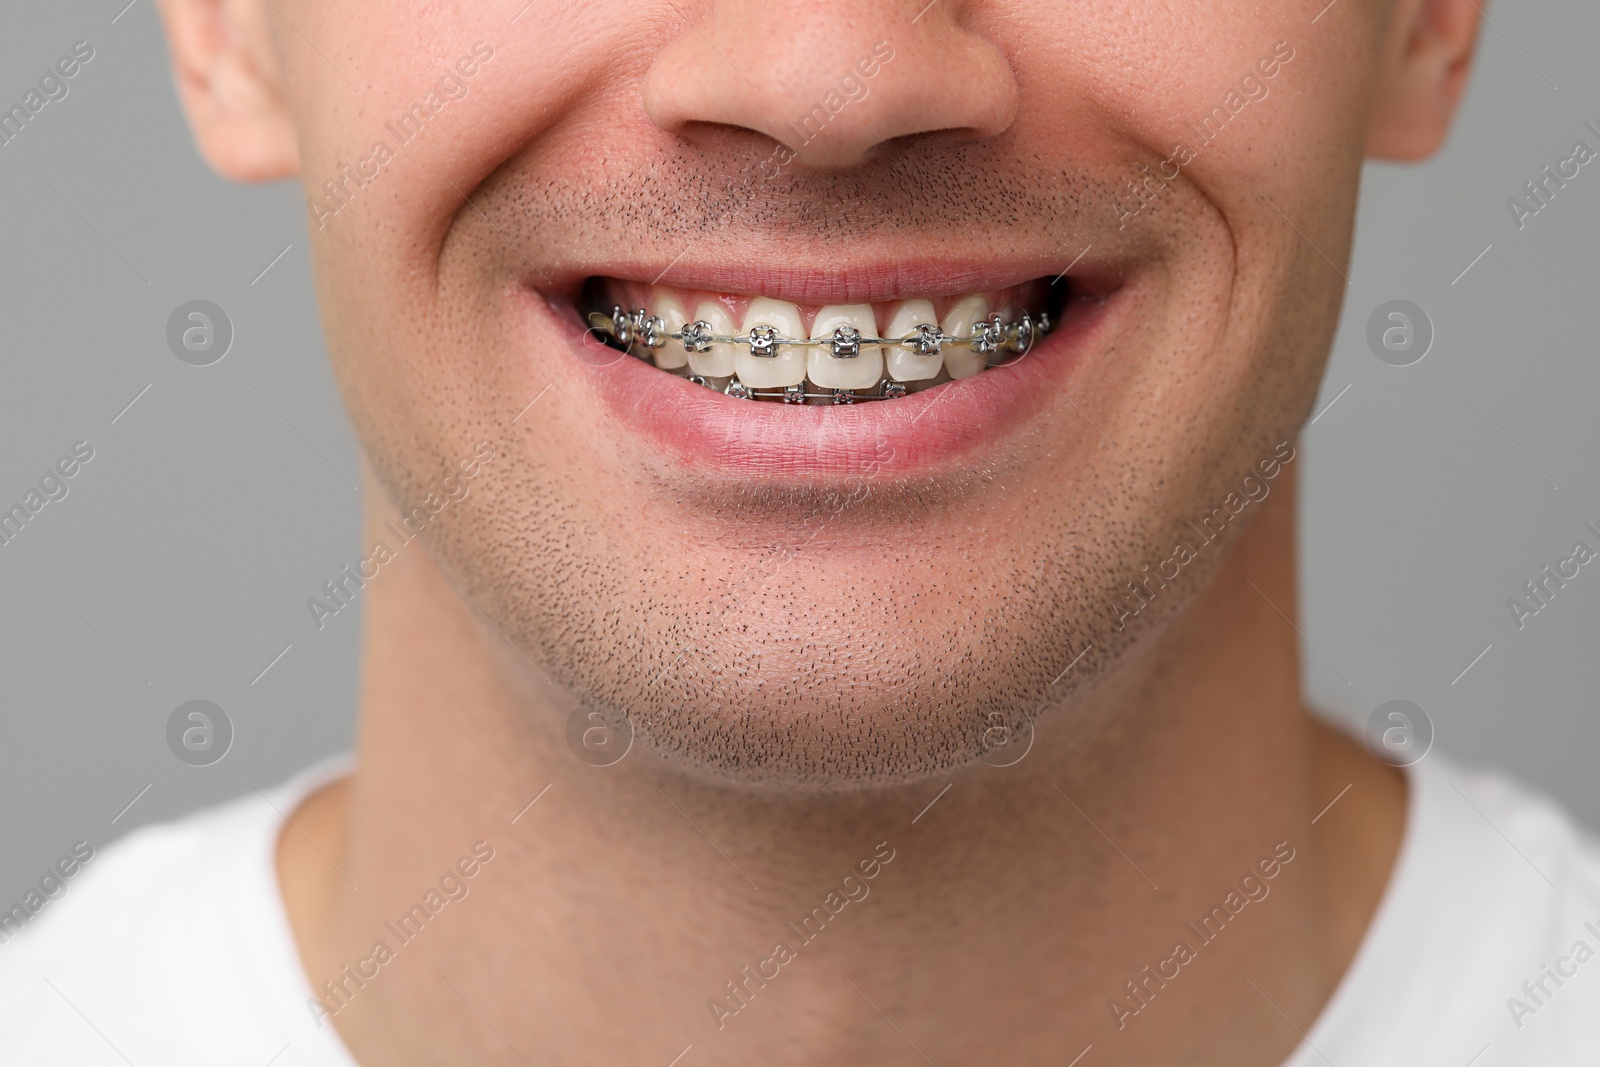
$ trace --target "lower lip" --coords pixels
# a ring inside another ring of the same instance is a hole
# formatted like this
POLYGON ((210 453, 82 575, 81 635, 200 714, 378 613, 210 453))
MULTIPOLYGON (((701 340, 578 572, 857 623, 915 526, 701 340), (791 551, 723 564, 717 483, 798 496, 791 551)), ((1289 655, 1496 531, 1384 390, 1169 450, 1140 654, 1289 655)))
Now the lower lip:
POLYGON ((623 426, 663 448, 683 464, 702 471, 779 480, 824 480, 863 473, 927 473, 961 461, 971 467, 975 453, 1001 448, 1008 438, 1061 402, 1061 392, 1111 313, 1114 295, 1100 301, 1076 305, 1069 316, 1020 360, 896 399, 841 405, 799 405, 735 399, 617 351, 614 362, 593 364, 593 338, 567 316, 558 316, 577 366, 585 370, 602 403, 623 426))

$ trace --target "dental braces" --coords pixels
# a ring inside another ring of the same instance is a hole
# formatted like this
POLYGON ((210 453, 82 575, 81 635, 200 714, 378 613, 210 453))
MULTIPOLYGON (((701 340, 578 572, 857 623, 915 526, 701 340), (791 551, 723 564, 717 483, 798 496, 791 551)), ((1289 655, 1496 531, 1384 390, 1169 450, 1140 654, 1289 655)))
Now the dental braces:
MULTIPOLYGON (((1021 358, 1053 324, 1048 313, 1041 313, 1036 320, 1026 312, 1008 323, 998 312, 976 323, 967 338, 946 334, 939 326, 923 322, 902 338, 865 336, 856 328, 844 324, 822 338, 792 338, 780 335, 772 326, 757 325, 744 335, 713 334, 711 324, 701 319, 685 324, 680 330, 668 330, 663 320, 641 308, 630 312, 615 304, 610 315, 596 311, 588 314, 591 327, 637 358, 646 358, 635 346, 650 350, 662 348, 670 341, 679 341, 688 353, 705 352, 714 344, 747 345, 751 356, 776 359, 781 346, 828 347, 835 359, 859 358, 862 345, 906 347, 921 356, 937 356, 947 347, 965 346, 986 358, 1004 350, 1021 358)), ((880 396, 853 390, 834 389, 824 393, 806 392, 801 384, 780 390, 753 390, 734 376, 721 391, 741 399, 780 398, 787 403, 803 403, 809 399, 827 399, 837 403, 905 397, 907 383, 883 379, 880 396)), ((694 384, 717 388, 707 377, 692 373, 687 379, 694 384)))

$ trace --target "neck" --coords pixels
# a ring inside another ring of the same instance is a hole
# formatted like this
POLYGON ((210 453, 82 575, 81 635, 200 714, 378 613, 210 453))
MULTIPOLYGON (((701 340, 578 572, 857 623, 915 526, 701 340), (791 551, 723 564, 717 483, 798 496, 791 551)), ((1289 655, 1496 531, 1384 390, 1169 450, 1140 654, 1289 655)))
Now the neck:
MULTIPOLYGON (((1310 1024, 1349 961, 1387 877, 1400 833, 1403 788, 1397 776, 1306 716, 1299 694, 1292 483, 1273 494, 1198 596, 1083 700, 1038 722, 1029 755, 1006 769, 981 764, 918 785, 829 794, 774 794, 689 780, 641 751, 603 769, 575 760, 565 738, 569 708, 520 683, 517 654, 451 589, 420 544, 407 546, 368 589, 358 774, 306 803, 279 849, 284 891, 313 986, 331 979, 334 1024, 363 1062, 669 1061, 689 1044, 696 1063, 1068 1061, 1092 1043, 1096 1063, 1278 1063, 1310 1024), (1325 818, 1311 820, 1349 782, 1353 788, 1325 818), (461 860, 473 876, 439 882, 461 860)), ((373 503, 369 529, 388 517, 373 503)))

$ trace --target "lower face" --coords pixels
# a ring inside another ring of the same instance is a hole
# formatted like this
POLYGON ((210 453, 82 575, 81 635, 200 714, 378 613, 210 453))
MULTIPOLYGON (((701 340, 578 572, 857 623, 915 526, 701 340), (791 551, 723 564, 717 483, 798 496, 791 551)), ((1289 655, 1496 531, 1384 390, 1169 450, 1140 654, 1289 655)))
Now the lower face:
MULTIPOLYGON (((427 48, 406 49, 405 11, 376 4, 357 21, 303 4, 296 10, 372 83, 359 111, 326 107, 340 82, 284 39, 311 195, 435 78, 438 57, 497 40, 470 93, 437 116, 438 135, 410 143, 313 235, 321 305, 340 387, 383 487, 403 512, 424 500, 484 441, 496 455, 429 527, 430 552, 479 610, 556 684, 549 705, 631 718, 638 740, 696 776, 777 787, 836 788, 914 780, 980 757, 996 725, 1083 706, 1108 675, 1198 592, 1247 516, 1203 544, 1196 525, 1280 461, 1314 398, 1339 306, 1355 194, 1366 105, 1366 72, 1378 17, 1361 3, 1342 8, 1343 22, 1217 10, 1180 28, 1193 42, 1175 50, 1165 5, 1146 4, 1133 20, 1097 2, 1038 13, 1020 3, 983 5, 991 41, 1017 73, 1020 107, 1009 129, 979 144, 935 135, 886 143, 848 170, 757 169, 773 143, 743 131, 689 138, 652 126, 636 99, 656 35, 608 38, 595 12, 551 11, 506 39, 506 11, 458 11, 427 48), (1193 127, 1285 40, 1295 54, 1215 138, 1201 144, 1193 127), (1142 583, 1182 544, 1196 551, 1144 610, 1130 618, 1127 582, 1142 583), (1104 18, 1110 36, 1077 33, 1082 18, 1104 18)), ((667 22, 667 7, 629 5, 630 19, 667 22)))

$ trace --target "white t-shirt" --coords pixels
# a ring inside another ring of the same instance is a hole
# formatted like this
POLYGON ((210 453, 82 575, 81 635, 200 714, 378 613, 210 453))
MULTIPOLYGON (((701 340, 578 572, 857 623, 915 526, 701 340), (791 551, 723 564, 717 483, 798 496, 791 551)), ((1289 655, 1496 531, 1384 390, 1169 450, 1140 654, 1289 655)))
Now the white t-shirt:
MULTIPOLYGON (((18 936, 0 946, 0 1063, 38 1067, 218 1067, 357 1067, 331 1023, 318 1028, 306 1006, 312 993, 294 944, 274 872, 275 847, 284 812, 345 767, 323 764, 261 798, 255 794, 175 823, 140 830, 96 856, 71 879, 67 895, 46 905, 18 936)), ((1407 826, 1394 874, 1361 947, 1335 994, 1283 1067, 1535 1067, 1600 1063, 1600 847, 1550 803, 1496 777, 1468 773, 1434 754, 1412 769, 1407 826)))

